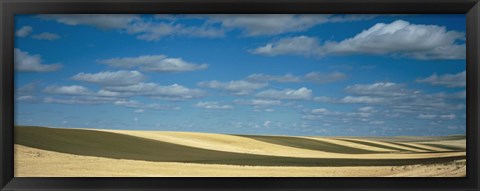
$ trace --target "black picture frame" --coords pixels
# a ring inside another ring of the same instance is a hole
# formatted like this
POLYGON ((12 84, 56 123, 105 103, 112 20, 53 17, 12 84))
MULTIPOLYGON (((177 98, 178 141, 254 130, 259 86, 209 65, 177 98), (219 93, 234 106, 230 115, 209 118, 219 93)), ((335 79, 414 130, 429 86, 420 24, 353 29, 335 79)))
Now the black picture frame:
POLYGON ((159 190, 290 190, 385 190, 393 191, 402 190, 444 190, 469 191, 480 190, 479 164, 480 160, 479 139, 479 113, 480 105, 479 101, 480 48, 480 3, 476 0, 241 0, 115 0, 0 0, 1 21, 0 26, 1 43, 0 114, 1 125, 0 132, 0 191, 27 190, 159 190), (83 14, 106 13, 112 14, 127 13, 186 13, 194 14, 213 13, 327 13, 396 14, 466 14, 467 24, 466 35, 467 55, 466 59, 467 67, 467 101, 467 176, 462 178, 18 178, 14 177, 14 135, 13 131, 14 123, 14 57, 14 14, 49 14, 53 13, 65 14, 83 14))

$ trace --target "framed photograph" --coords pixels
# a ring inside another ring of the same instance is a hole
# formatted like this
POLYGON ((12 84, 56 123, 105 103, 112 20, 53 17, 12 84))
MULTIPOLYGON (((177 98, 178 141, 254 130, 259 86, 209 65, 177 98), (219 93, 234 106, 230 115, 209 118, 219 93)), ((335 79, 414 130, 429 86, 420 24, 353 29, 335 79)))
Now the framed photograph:
POLYGON ((476 0, 412 1, 386 0, 309 1, 269 0, 235 2, 229 0, 129 1, 71 1, 67 0, 37 1, 2 0, 1 5, 1 133, 0 190, 343 190, 479 190, 479 142, 478 119, 480 6, 476 0))

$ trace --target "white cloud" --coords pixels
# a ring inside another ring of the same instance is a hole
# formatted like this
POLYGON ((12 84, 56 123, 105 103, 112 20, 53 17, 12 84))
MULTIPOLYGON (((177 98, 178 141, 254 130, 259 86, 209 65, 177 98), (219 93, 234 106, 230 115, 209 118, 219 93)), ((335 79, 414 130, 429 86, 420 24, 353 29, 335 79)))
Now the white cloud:
POLYGON ((289 32, 303 31, 325 20, 327 16, 321 15, 312 16, 306 15, 289 15, 285 14, 277 15, 272 14, 270 15, 250 15, 224 15, 210 16, 211 22, 220 22, 224 28, 239 28, 245 31, 245 35, 249 36, 268 35, 274 35, 289 32))
POLYGON ((250 100, 234 100, 234 103, 237 104, 242 105, 246 105, 258 107, 274 106, 281 105, 282 102, 278 100, 274 100, 258 99, 252 99, 250 100))
POLYGON ((316 25, 324 23, 339 22, 346 22, 350 21, 371 19, 375 15, 329 15, 325 14, 319 15, 311 15, 307 14, 303 15, 281 14, 245 14, 241 15, 211 15, 207 16, 210 23, 221 23, 222 27, 229 29, 239 29, 243 31, 246 36, 276 35, 284 33, 304 31, 315 26, 316 25))
POLYGON ((138 109, 133 111, 136 113, 142 113, 146 110, 142 109, 138 109))
POLYGON ((16 102, 21 102, 32 103, 36 103, 38 101, 37 97, 36 97, 32 95, 24 95, 22 96, 16 96, 15 99, 16 102))
POLYGON ((270 121, 265 121, 263 124, 264 127, 269 127, 270 126, 272 122, 270 121))
POLYGON ((185 61, 180 58, 170 58, 164 55, 147 55, 145 56, 133 57, 115 58, 103 60, 99 60, 98 62, 114 67, 123 68, 130 68, 139 67, 139 69, 143 71, 156 72, 185 72, 198 70, 202 70, 208 68, 208 64, 196 64, 185 61))
POLYGON ((141 73, 137 71, 103 71, 105 72, 93 73, 79 73, 72 77, 73 80, 81 81, 98 84, 100 85, 113 86, 118 86, 133 85, 138 83, 144 80, 145 76, 141 73))
POLYGON ((314 96, 313 101, 318 102, 331 102, 335 99, 330 97, 324 96, 317 96, 319 97, 315 97, 314 96))
POLYGON ((311 73, 307 73, 304 78, 308 81, 318 83, 328 83, 337 81, 341 80, 346 79, 346 75, 344 73, 338 72, 327 73, 313 72, 309 72, 311 73))
POLYGON ((38 17, 47 20, 53 20, 59 23, 72 26, 83 25, 93 26, 102 29, 120 29, 127 28, 132 22, 140 20, 140 16, 136 15, 112 14, 45 14, 38 17))
POLYGON ((206 26, 197 26, 187 27, 183 25, 179 24, 165 23, 143 22, 139 22, 131 25, 127 28, 127 32, 131 34, 138 34, 137 38, 141 40, 150 41, 157 41, 164 37, 173 35, 178 36, 187 36, 200 37, 215 38, 224 36, 224 31, 220 29, 215 28, 206 26))
POLYGON ((250 81, 273 81, 285 83, 286 82, 301 82, 301 77, 295 76, 291 74, 287 74, 280 76, 264 74, 250 74, 246 79, 250 81))
POLYGON ((103 104, 112 102, 112 99, 110 98, 93 97, 89 96, 82 96, 80 97, 73 97, 65 99, 61 98, 49 97, 45 97, 43 100, 44 103, 67 104, 71 105, 86 104, 103 104))
POLYGON ((154 98, 158 98, 172 100, 178 100, 196 98, 204 96, 205 93, 201 90, 196 89, 192 89, 176 84, 165 86, 160 85, 155 83, 144 83, 142 82, 134 85, 124 86, 109 86, 104 89, 116 92, 126 93, 134 95, 138 95, 149 96, 154 98))
POLYGON ((363 96, 346 96, 340 100, 342 104, 343 103, 360 103, 367 104, 382 103, 386 101, 386 99, 384 98, 375 97, 363 96))
POLYGON ((58 40, 60 37, 60 35, 54 33, 44 32, 43 33, 37 34, 32 36, 33 39, 42 40, 47 40, 51 41, 58 40))
POLYGON ((233 109, 233 106, 229 105, 222 105, 221 103, 217 102, 199 102, 194 106, 197 107, 207 109, 233 109))
POLYGON ((434 25, 420 25, 412 24, 406 21, 398 20, 388 24, 379 23, 367 30, 363 31, 352 38, 347 39, 340 42, 327 42, 325 46, 328 52, 339 54, 363 53, 370 54, 397 54, 417 59, 465 59, 465 44, 457 44, 456 41, 465 39, 465 33, 456 31, 447 31, 446 27, 434 25))
POLYGON ((75 26, 81 25, 92 26, 100 29, 107 30, 112 29, 129 34, 137 35, 137 38, 141 40, 152 41, 158 40, 165 36, 180 35, 198 37, 221 37, 225 34, 223 30, 205 26, 201 26, 187 27, 170 21, 168 22, 160 22, 153 20, 143 18, 139 15, 111 14, 68 14, 60 15, 51 14, 47 15, 42 15, 38 17, 48 20, 52 20, 66 25, 75 26))
POLYGON ((146 104, 133 100, 127 100, 121 99, 123 100, 118 100, 113 102, 114 105, 121 106, 128 108, 132 108, 137 109, 133 111, 137 113, 141 113, 143 112, 147 109, 160 110, 177 110, 181 108, 179 107, 174 107, 166 105, 162 105, 154 103, 150 104, 146 104))
POLYGON ((91 94, 91 91, 89 89, 82 86, 77 85, 65 86, 59 86, 52 85, 45 87, 43 90, 44 93, 53 94, 73 95, 86 95, 91 94))
POLYGON ((36 92, 38 87, 39 83, 38 81, 35 81, 28 83, 20 87, 15 90, 15 94, 31 94, 36 92))
POLYGON ((15 34, 16 36, 21 37, 26 37, 30 35, 32 33, 33 29, 31 26, 23 26, 23 27, 16 31, 15 34))
POLYGON ((122 106, 130 108, 136 108, 140 107, 141 104, 137 101, 131 100, 118 100, 112 103, 115 105, 122 106))
POLYGON ((306 100, 311 99, 312 95, 312 90, 305 87, 302 87, 297 90, 293 89, 276 90, 272 89, 263 91, 256 94, 257 97, 267 98, 274 99, 283 99, 302 100, 306 100))
POLYGON ((465 59, 466 53, 466 45, 457 42, 465 40, 465 33, 456 31, 447 31, 446 27, 434 25, 422 25, 412 24, 406 21, 398 20, 388 24, 384 23, 379 23, 366 30, 359 33, 353 37, 338 42, 334 41, 328 41, 322 44, 315 37, 301 36, 284 38, 253 50, 252 53, 274 56, 274 55, 289 54, 309 56, 322 56, 330 54, 337 55, 360 54, 388 55, 408 57, 421 60, 444 59, 465 59))
POLYGON ((369 124, 376 125, 382 125, 386 122, 382 121, 372 121, 370 122, 369 123, 369 124))
POLYGON ((384 96, 403 96, 412 93, 412 92, 405 89, 405 85, 401 84, 397 84, 392 82, 375 82, 377 83, 369 84, 357 84, 345 87, 345 91, 347 92, 359 95, 365 95, 384 96))
POLYGON ((61 64, 44 64, 40 55, 32 55, 19 49, 15 48, 14 51, 14 58, 15 68, 17 71, 24 72, 51 72, 59 70, 62 66, 61 64))
POLYGON ((311 112, 313 114, 325 114, 329 113, 329 110, 324 108, 320 108, 316 109, 312 109, 311 112))
POLYGON ((417 79, 416 82, 421 83, 427 83, 433 85, 439 85, 449 87, 465 87, 466 85, 466 71, 465 71, 454 74, 447 74, 441 75, 433 74, 430 76, 426 78, 422 79, 417 79))
POLYGON ((368 106, 364 107, 362 107, 358 109, 359 111, 364 112, 370 112, 374 111, 374 107, 368 106))
POLYGON ((433 114, 419 114, 417 118, 422 119, 433 119, 437 118, 437 115, 433 114))
POLYGON ((440 115, 440 118, 445 119, 452 120, 456 119, 456 115, 454 114, 448 114, 444 115, 440 115))
POLYGON ((274 81, 284 83, 302 82, 305 81, 316 83, 328 83, 337 81, 342 80, 346 78, 346 74, 339 72, 324 73, 318 72, 310 72, 302 76, 296 76, 291 74, 279 75, 257 74, 253 74, 249 75, 246 79, 250 81, 260 81, 258 82, 264 81, 262 82, 274 81))
POLYGON ((237 95, 246 95, 258 89, 264 88, 269 84, 265 83, 262 83, 252 82, 241 80, 237 81, 221 82, 214 80, 215 81, 211 81, 199 82, 198 84, 199 86, 204 87, 223 90, 234 94, 237 95))
POLYGON ((287 54, 299 55, 308 56, 314 56, 324 54, 321 52, 321 48, 317 39, 313 37, 301 36, 291 37, 284 38, 274 42, 266 44, 265 46, 259 47, 251 51, 251 53, 272 56, 287 54))

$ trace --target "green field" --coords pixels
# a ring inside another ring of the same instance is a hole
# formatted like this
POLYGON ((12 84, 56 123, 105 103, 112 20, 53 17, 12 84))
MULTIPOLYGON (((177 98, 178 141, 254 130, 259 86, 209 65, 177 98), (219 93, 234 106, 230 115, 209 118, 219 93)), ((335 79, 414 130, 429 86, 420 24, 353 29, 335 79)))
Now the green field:
MULTIPOLYGON (((450 162, 454 160, 465 159, 465 156, 446 157, 438 158, 406 159, 349 159, 327 158, 303 158, 271 156, 239 153, 211 150, 181 145, 138 137, 106 132, 89 130, 49 128, 43 127, 17 126, 15 129, 15 143, 24 146, 63 153, 88 156, 93 156, 117 159, 126 159, 159 162, 179 162, 205 164, 220 164, 237 165, 260 166, 391 166, 417 164, 425 164, 450 162)), ((321 141, 307 139, 276 136, 243 136, 254 139, 271 143, 315 150, 343 153, 351 154, 368 153, 372 152, 328 143, 321 141)))

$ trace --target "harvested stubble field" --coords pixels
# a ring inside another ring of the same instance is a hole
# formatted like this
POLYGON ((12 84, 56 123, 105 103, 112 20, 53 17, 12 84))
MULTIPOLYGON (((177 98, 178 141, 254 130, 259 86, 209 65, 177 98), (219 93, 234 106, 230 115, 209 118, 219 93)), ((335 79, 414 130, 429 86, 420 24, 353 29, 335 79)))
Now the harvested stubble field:
POLYGON ((391 139, 374 137, 320 137, 286 136, 236 135, 182 132, 71 129, 18 126, 15 129, 15 177, 38 177, 51 176, 55 177, 110 176, 116 177, 155 176, 159 177, 170 176, 282 176, 324 177, 337 176, 359 177, 396 176, 465 176, 466 172, 465 136, 429 137, 392 137, 391 139))

